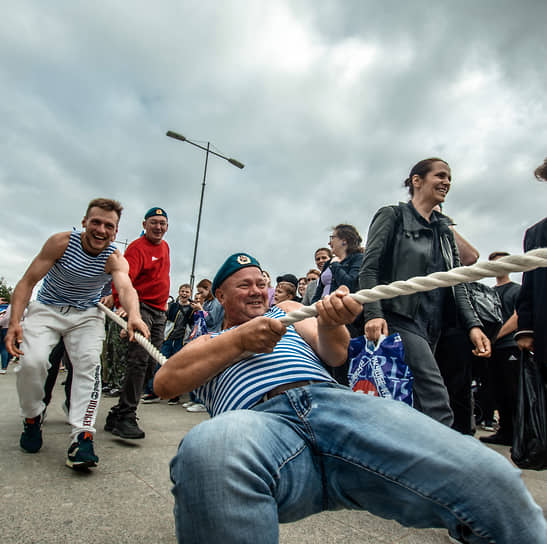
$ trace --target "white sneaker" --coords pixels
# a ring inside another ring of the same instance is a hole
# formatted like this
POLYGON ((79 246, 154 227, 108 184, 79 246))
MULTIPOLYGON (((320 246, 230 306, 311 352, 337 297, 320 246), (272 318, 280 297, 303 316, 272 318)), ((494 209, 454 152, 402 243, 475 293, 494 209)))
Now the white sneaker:
POLYGON ((182 406, 183 408, 187 408, 195 404, 193 401, 188 401, 183 403, 182 402, 182 406))
POLYGON ((191 406, 190 405, 187 409, 188 412, 205 412, 207 411, 204 405, 202 404, 196 403, 191 406))
POLYGON ((0 369, 0 374, 6 374, 7 372, 7 370, 5 369, 0 369))

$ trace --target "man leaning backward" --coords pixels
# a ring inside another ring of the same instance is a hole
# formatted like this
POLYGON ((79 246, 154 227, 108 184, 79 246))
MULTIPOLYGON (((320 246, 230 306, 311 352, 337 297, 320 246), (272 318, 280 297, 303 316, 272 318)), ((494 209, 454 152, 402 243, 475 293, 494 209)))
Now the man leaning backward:
POLYGON ((290 300, 268 310, 268 291, 257 260, 243 252, 229 257, 215 277, 212 290, 225 309, 223 331, 197 338, 171 357, 156 374, 154 388, 165 399, 195 389, 213 417, 188 431, 171 463, 177 537, 186 544, 221 541, 225 544, 278 543, 278 522, 292 522, 323 510, 362 509, 410 527, 446 527, 453 538, 468 543, 547 543, 547 525, 540 508, 535 504, 516 470, 505 458, 470 437, 466 437, 400 402, 355 393, 334 381, 322 365, 340 366, 346 361, 349 336, 345 323, 352 323, 362 308, 343 286, 317 303, 318 315, 286 327, 277 318, 301 305, 290 300))

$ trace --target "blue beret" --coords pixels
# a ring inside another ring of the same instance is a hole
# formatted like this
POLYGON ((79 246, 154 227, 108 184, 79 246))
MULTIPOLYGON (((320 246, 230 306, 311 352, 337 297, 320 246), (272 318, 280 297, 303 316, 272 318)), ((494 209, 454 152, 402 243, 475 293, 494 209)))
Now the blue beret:
POLYGON ((144 217, 144 220, 154 216, 164 216, 168 220, 168 216, 164 209, 163 209, 159 207, 151 207, 146 213, 144 217))
POLYGON ((256 267, 261 269, 260 263, 252 256, 246 253, 236 253, 228 257, 215 276, 212 285, 212 293, 214 294, 217 288, 230 276, 242 268, 251 267, 256 267))

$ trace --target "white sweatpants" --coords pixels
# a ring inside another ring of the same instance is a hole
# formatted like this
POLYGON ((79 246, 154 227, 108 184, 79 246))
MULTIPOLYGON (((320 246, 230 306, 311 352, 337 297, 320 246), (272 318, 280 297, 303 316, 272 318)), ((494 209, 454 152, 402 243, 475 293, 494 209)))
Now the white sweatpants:
POLYGON ((73 366, 73 372, 69 416, 72 441, 82 431, 95 433, 94 426, 101 394, 101 375, 100 356, 105 335, 104 313, 95 307, 84 310, 79 310, 72 307, 59 307, 34 301, 30 303, 27 316, 23 322, 23 340, 21 349, 24 353, 16 370, 17 376, 17 386, 22 418, 34 418, 44 410, 44 386, 50 364, 48 360, 51 351, 62 336, 69 357, 73 366))

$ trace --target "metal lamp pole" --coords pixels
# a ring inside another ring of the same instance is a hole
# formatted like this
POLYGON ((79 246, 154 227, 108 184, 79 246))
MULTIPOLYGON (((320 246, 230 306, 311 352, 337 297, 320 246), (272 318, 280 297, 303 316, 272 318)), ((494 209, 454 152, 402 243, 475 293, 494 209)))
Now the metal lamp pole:
POLYGON ((207 147, 202 146, 188 139, 182 135, 172 131, 167 131, 166 135, 171 138, 186 142, 205 151, 206 153, 202 185, 196 232, 190 281, 191 289, 193 291, 195 276, 194 274, 196 261, 202 210, 203 208, 204 193, 206 182, 206 178, 209 153, 227 161, 233 165, 241 169, 244 169, 244 164, 234 158, 230 158, 214 151, 210 150, 210 142, 207 142, 207 147))

